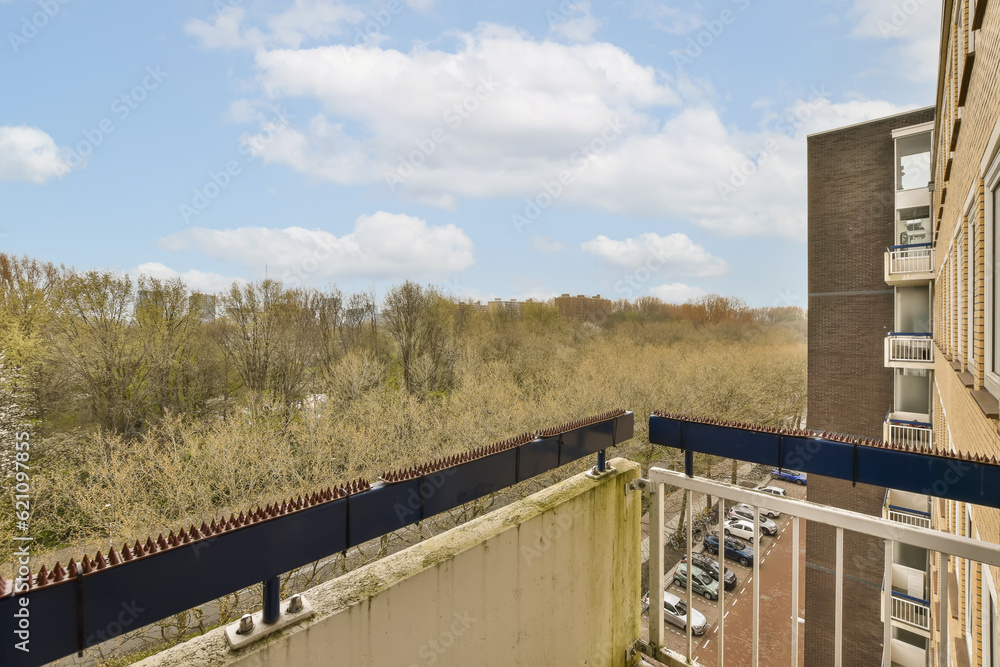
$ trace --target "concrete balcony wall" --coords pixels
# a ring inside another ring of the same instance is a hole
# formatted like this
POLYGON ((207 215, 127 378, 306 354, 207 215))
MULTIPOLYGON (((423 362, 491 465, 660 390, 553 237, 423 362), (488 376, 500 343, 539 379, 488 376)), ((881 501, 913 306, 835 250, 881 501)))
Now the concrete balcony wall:
POLYGON ((641 492, 625 490, 629 482, 639 476, 639 465, 623 459, 612 460, 617 472, 597 481, 580 474, 515 503, 307 591, 304 595, 317 612, 311 619, 278 632, 238 652, 229 651, 222 627, 140 662, 143 667, 174 666, 328 666, 399 665, 476 666, 547 665, 621 667, 631 663, 625 652, 640 635, 641 492))

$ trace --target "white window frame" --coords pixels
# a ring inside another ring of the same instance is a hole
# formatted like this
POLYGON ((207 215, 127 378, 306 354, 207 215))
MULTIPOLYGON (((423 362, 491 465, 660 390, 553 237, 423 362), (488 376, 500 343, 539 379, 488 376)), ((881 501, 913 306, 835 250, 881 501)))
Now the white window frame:
POLYGON ((983 664, 989 667, 997 667, 1000 663, 1000 655, 992 655, 992 648, 995 644, 1000 649, 1000 636, 998 636, 998 626, 1000 626, 1000 606, 998 606, 998 597, 992 574, 992 568, 984 565, 983 572, 983 579, 986 590, 983 592, 984 606, 983 641, 983 664), (989 623, 985 618, 992 608, 993 622, 989 623), (986 631, 992 624, 992 636, 988 635, 986 631))
POLYGON ((975 375, 974 362, 975 349, 973 333, 976 329, 976 322, 975 303, 976 265, 977 259, 975 237, 975 187, 970 194, 962 220, 965 228, 967 273, 966 294, 966 302, 967 312, 966 321, 968 334, 967 338, 965 367, 968 372, 975 375))
POLYGON ((994 348, 996 330, 1000 317, 995 299, 998 295, 994 294, 996 278, 994 274, 1000 267, 993 265, 997 250, 995 246, 999 241, 995 228, 1000 222, 1000 211, 996 211, 995 200, 996 196, 995 192, 1000 189, 1000 156, 996 156, 984 176, 984 242, 986 271, 984 277, 984 368, 985 388, 996 397, 1000 398, 1000 375, 994 371, 994 356, 997 352, 994 348))
POLYGON ((956 288, 955 292, 956 300, 957 334, 956 347, 957 351, 956 358, 960 361, 964 361, 964 354, 967 348, 963 344, 963 333, 965 329, 963 326, 966 318, 963 313, 963 307, 967 301, 966 295, 967 289, 963 290, 964 285, 962 279, 961 270, 964 260, 965 232, 964 227, 960 226, 960 230, 955 240, 956 250, 955 261, 955 274, 956 288))

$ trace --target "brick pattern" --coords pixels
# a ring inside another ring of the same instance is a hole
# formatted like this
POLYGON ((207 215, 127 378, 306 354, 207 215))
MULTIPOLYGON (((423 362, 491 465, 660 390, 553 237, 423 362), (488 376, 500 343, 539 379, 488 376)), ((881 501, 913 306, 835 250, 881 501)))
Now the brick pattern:
MULTIPOLYGON (((895 155, 891 130, 934 120, 932 108, 810 137, 808 141, 808 182, 809 284, 808 427, 881 438, 885 412, 893 403, 893 371, 884 367, 883 338, 894 325, 894 296, 884 281, 884 250, 893 243, 895 215, 895 155)), ((844 665, 880 664, 882 651, 881 592, 885 551, 880 541, 849 533, 845 535, 844 628, 844 665)), ((834 607, 835 529, 811 524, 806 539, 806 616, 809 620, 805 650, 807 667, 832 664, 834 644, 834 607)), ((880 516, 885 489, 811 475, 808 488, 808 500, 880 516)))
MULTIPOLYGON (((987 337, 985 291, 991 249, 986 246, 986 234, 985 201, 990 195, 982 179, 981 162, 1000 111, 1000 77, 995 76, 1000 66, 1000 2, 988 2, 982 28, 975 39, 975 56, 966 103, 960 112, 955 106, 961 78, 967 65, 969 12, 969 0, 947 3, 955 8, 950 29, 944 87, 937 92, 942 114, 939 124, 933 213, 938 231, 935 246, 941 269, 935 294, 935 308, 940 326, 936 337, 941 353, 936 364, 935 377, 942 414, 935 409, 935 434, 949 433, 957 451, 994 455, 1000 454, 1000 424, 985 417, 948 362, 948 357, 959 359, 974 377, 974 389, 983 389, 986 375, 987 337), (945 179, 954 127, 961 113, 961 118, 949 179, 945 179), (972 208, 964 210, 972 192, 972 208)), ((982 660, 983 585, 981 568, 975 568, 972 578, 966 575, 964 562, 958 562, 959 622, 963 633, 968 619, 973 632, 967 639, 973 647, 976 664, 982 660), (972 586, 972 608, 967 608, 966 593, 972 586)), ((1000 541, 1000 511, 972 507, 973 530, 982 540, 1000 541)), ((965 504, 957 504, 957 518, 949 519, 951 529, 965 535, 965 504)), ((988 569, 995 583, 1000 585, 1000 572, 988 569)))

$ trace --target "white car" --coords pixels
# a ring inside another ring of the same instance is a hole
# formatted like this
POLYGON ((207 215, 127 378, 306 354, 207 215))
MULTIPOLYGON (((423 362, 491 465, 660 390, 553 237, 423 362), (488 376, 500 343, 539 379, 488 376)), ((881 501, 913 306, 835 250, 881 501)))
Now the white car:
POLYGON ((757 490, 757 491, 780 497, 787 497, 787 492, 783 488, 775 486, 765 486, 757 490))
MULTIPOLYGON (((787 498, 787 492, 783 488, 775 486, 765 486, 757 490, 757 491, 782 498, 787 498)), ((772 510, 762 510, 767 512, 772 518, 776 518, 780 517, 780 513, 772 510)))
POLYGON ((724 531, 727 536, 731 535, 746 540, 751 544, 755 542, 755 537, 753 527, 753 522, 742 519, 731 519, 724 524, 724 531))
MULTIPOLYGON (((685 601, 668 591, 664 591, 664 613, 665 621, 686 630, 688 615, 685 601)), ((692 609, 690 614, 692 621, 692 635, 703 635, 707 628, 707 618, 696 609, 692 609)), ((649 593, 643 599, 644 606, 648 609, 649 603, 649 593)))
MULTIPOLYGON (((730 509, 727 516, 731 519, 744 519, 752 524, 754 516, 754 511, 752 507, 741 502, 730 509)), ((775 535, 778 531, 776 523, 765 516, 768 511, 761 508, 761 513, 759 525, 763 532, 771 536, 775 535)))

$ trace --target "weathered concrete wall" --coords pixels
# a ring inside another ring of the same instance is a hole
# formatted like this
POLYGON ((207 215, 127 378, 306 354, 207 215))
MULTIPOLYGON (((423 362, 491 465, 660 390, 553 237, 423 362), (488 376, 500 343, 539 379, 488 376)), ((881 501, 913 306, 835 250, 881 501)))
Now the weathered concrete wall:
POLYGON ((144 667, 184 665, 296 666, 483 666, 508 667, 512 665, 625 666, 627 649, 640 635, 640 492, 625 492, 626 484, 639 476, 638 464, 615 458, 616 473, 596 482, 581 474, 513 504, 315 588, 304 594, 318 612, 314 617, 238 652, 229 651, 221 628, 138 663, 144 667))

